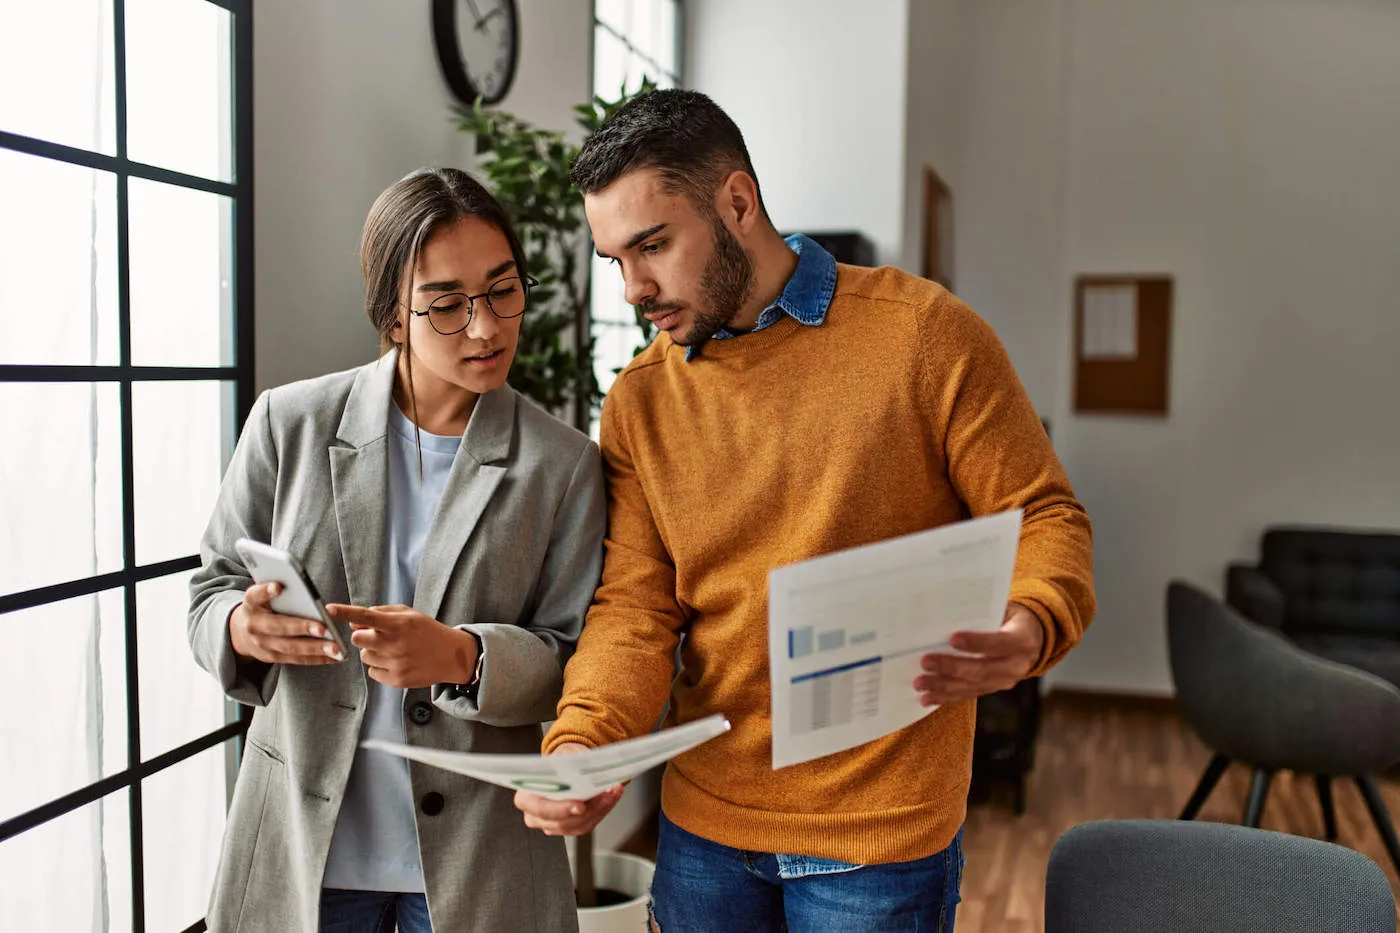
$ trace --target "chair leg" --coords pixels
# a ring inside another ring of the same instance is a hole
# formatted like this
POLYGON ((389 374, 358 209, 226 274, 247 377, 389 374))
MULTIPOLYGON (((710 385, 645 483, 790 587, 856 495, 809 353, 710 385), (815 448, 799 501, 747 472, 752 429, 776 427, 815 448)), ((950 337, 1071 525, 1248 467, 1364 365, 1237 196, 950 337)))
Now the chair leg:
POLYGON ((1197 815, 1230 763, 1229 757, 1217 752, 1209 763, 1190 799, 1179 817, 1180 820, 1193 820, 1197 815))
POLYGON ((1329 841, 1337 841, 1337 831, 1330 776, 1320 774, 1315 776, 1316 786, 1323 817, 1325 832, 1325 838, 1329 841))
POLYGON ((1256 768, 1253 774, 1249 795, 1246 806, 1243 825, 1257 828, 1260 824, 1272 774, 1262 768, 1256 768))
POLYGON ((1389 855, 1400 873, 1400 842, 1397 838, 1396 832, 1374 777, 1370 775, 1362 775, 1355 778, 1370 813, 1389 855))

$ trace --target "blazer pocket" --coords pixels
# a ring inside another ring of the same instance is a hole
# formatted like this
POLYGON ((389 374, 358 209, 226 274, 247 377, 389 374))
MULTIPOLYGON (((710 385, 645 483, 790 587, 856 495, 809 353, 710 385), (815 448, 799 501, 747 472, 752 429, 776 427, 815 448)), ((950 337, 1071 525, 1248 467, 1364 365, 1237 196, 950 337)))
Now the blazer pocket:
POLYGON ((280 765, 286 764, 280 752, 267 743, 250 737, 246 740, 249 748, 265 756, 280 765))
POLYGON ((266 775, 264 791, 258 812, 244 824, 246 828, 240 835, 240 843, 247 846, 247 867, 235 931, 294 930, 297 926, 297 905, 300 901, 289 887, 292 877, 289 847, 294 834, 289 834, 288 775, 280 752, 265 743, 249 741, 243 767, 252 766, 266 775))
POLYGON ((280 756, 260 743, 248 741, 240 767, 231 804, 208 920, 210 933, 223 933, 239 929, 243 921, 256 849, 268 804, 269 791, 273 784, 280 784, 283 766, 280 756))

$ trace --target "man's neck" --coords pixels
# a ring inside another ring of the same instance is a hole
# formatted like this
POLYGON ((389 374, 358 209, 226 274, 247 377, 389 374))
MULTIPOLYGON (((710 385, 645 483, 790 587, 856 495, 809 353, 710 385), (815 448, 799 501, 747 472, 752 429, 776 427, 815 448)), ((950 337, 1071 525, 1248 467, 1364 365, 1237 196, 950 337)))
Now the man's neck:
POLYGON ((759 316, 781 296, 797 267, 799 258, 778 233, 770 228, 751 248, 754 270, 754 286, 749 299, 727 328, 735 332, 748 332, 756 326, 759 316))

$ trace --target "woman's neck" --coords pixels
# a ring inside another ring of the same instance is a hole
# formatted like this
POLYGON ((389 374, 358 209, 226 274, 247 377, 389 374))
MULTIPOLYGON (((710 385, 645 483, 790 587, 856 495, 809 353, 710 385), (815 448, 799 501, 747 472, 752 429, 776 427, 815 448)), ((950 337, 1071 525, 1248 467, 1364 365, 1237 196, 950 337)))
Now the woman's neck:
POLYGON ((428 433, 443 436, 458 436, 464 434, 478 396, 474 393, 436 378, 425 372, 422 367, 415 367, 413 373, 413 392, 409 390, 408 366, 405 357, 401 352, 393 392, 393 399, 403 413, 420 428, 428 433))

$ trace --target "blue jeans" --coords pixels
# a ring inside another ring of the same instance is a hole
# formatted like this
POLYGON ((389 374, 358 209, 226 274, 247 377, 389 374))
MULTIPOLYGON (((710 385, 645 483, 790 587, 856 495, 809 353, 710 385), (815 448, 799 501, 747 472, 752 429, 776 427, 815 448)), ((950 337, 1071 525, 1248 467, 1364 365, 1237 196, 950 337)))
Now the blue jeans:
POLYGON ((320 906, 320 933, 394 933, 396 928, 401 933, 433 933, 426 900, 424 894, 405 894, 381 892, 331 889, 323 889, 320 906))
POLYGON ((910 862, 863 866, 819 858, 746 851, 710 842, 677 826, 661 814, 656 871, 651 889, 653 918, 662 933, 777 933, 784 930, 801 933, 952 933, 963 864, 961 831, 944 851, 910 862))

